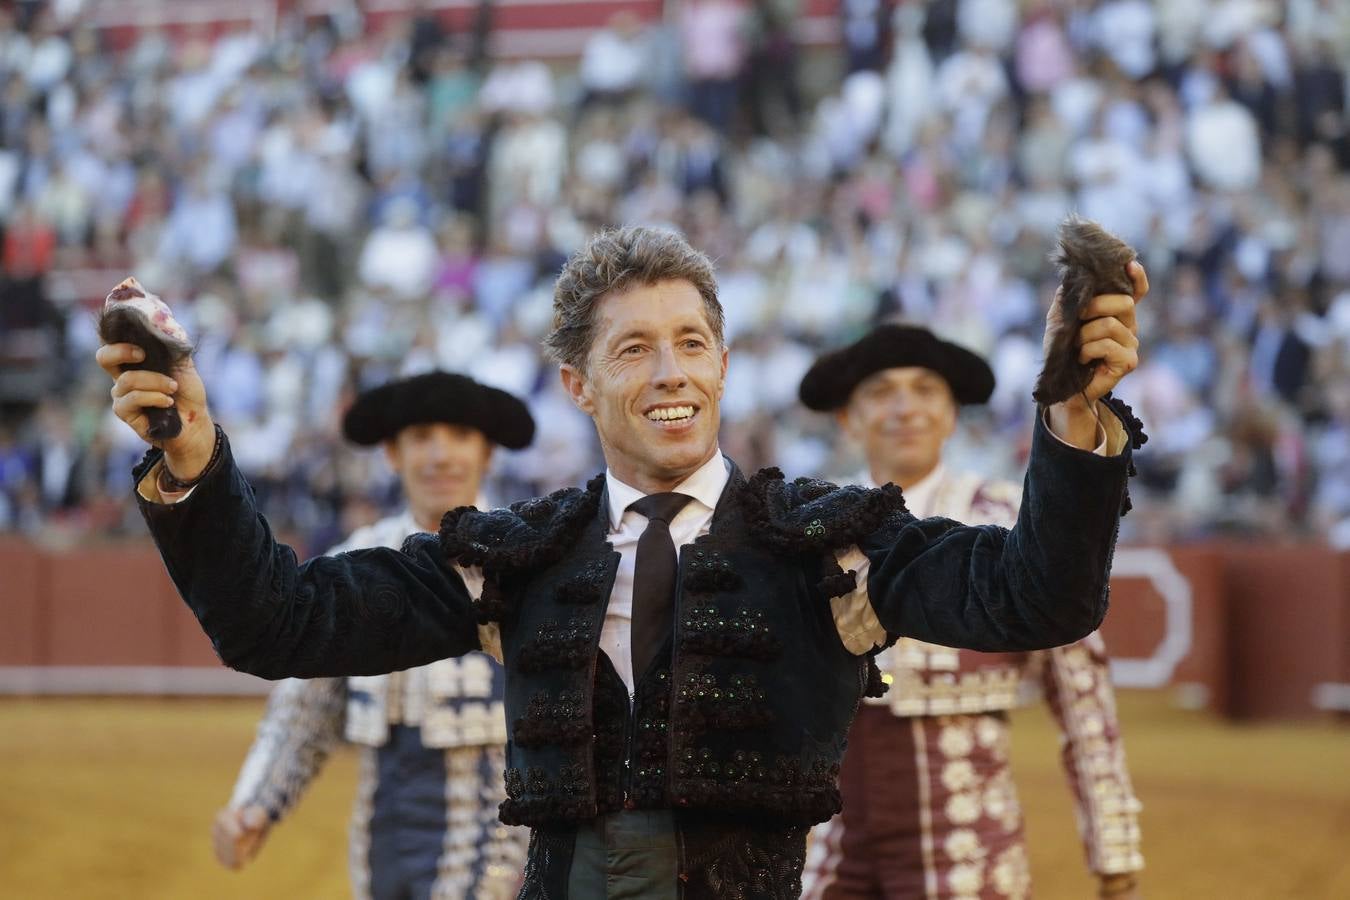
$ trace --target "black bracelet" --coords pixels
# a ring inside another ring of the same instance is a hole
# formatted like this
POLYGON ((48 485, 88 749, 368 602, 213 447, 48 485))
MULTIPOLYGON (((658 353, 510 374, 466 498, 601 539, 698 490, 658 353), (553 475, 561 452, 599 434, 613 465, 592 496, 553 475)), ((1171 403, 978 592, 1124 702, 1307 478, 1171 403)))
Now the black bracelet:
POLYGON ((163 491, 181 492, 192 488, 204 478, 215 466, 222 452, 224 441, 224 431, 217 423, 215 427, 215 440, 212 454, 207 464, 195 478, 186 481, 176 478, 170 471, 166 462, 162 462, 158 478, 158 487, 163 491))

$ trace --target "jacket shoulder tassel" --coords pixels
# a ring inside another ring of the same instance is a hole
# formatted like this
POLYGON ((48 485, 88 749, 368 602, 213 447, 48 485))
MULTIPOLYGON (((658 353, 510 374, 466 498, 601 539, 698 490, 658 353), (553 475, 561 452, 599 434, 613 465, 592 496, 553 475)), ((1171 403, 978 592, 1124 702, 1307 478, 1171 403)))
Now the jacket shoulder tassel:
POLYGON ((583 526, 597 514, 604 483, 603 475, 591 480, 585 490, 573 488, 561 489, 546 496, 519 502, 505 508, 481 511, 473 507, 460 507, 446 513, 441 522, 439 537, 442 550, 450 561, 460 565, 499 569, 507 568, 536 570, 559 560, 576 538, 583 526))
POLYGON ((879 488, 840 486, 819 479, 799 478, 788 483, 778 468, 765 468, 753 475, 744 487, 743 501, 747 523, 758 540, 775 552, 785 554, 824 553, 846 548, 878 530, 892 517, 908 515, 900 489, 892 484, 879 488))
POLYGON ((502 590, 504 580, 551 565, 559 561, 578 538, 583 528, 597 516, 605 481, 602 474, 591 480, 584 489, 570 488, 558 490, 546 496, 519 502, 505 508, 481 511, 473 507, 460 507, 446 513, 442 519, 438 535, 441 551, 449 562, 467 567, 482 567, 485 580, 483 595, 478 604, 479 621, 498 621, 510 613, 507 591, 502 590))
POLYGON ((825 598, 844 596, 856 589, 856 571, 843 571, 834 553, 855 544, 883 527, 908 517, 901 490, 892 483, 879 488, 841 486, 819 479, 799 478, 789 482, 778 468, 766 468, 755 474, 745 485, 743 499, 747 522, 757 539, 776 553, 818 555, 822 561, 822 574, 816 587, 825 598))

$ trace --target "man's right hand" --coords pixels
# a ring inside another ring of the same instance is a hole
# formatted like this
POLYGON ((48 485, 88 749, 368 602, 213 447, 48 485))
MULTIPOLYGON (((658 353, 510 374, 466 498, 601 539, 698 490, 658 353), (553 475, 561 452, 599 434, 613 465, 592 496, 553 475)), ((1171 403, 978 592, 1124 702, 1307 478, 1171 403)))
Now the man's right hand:
POLYGON ((217 813, 212 828, 212 842, 215 855, 222 866, 237 871, 250 862, 258 854, 270 830, 271 820, 266 810, 258 805, 250 805, 240 809, 224 808, 217 813))
POLYGON ((144 358, 144 352, 134 344, 104 344, 97 352, 97 363, 115 381, 111 392, 114 413, 131 427, 146 443, 161 446, 170 474, 183 481, 195 479, 209 463, 215 445, 215 428, 208 411, 204 386, 190 358, 177 369, 172 377, 145 370, 120 370, 123 365, 140 363, 144 358), (149 422, 144 410, 148 407, 168 408, 176 405, 184 427, 178 437, 162 442, 152 441, 148 435, 149 422))

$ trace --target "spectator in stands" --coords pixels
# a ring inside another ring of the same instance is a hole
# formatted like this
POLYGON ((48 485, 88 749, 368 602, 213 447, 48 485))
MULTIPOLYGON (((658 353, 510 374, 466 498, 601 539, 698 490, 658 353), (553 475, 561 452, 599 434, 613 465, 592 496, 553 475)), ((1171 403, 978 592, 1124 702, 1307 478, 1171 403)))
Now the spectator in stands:
POLYGON ((650 49, 645 41, 641 22, 632 11, 626 10, 614 14, 605 28, 598 30, 588 39, 580 61, 578 74, 584 93, 580 103, 581 110, 594 103, 611 103, 627 99, 644 81, 650 57, 650 49))
POLYGON ((799 48, 795 34, 796 24, 801 12, 801 0, 754 0, 749 18, 749 44, 744 101, 754 133, 789 139, 802 113, 802 97, 798 82, 799 48))
POLYGON ((1221 191, 1243 191, 1255 187, 1260 174, 1261 162, 1258 123, 1249 110, 1231 99, 1221 83, 1214 82, 1207 96, 1188 115, 1187 144, 1192 164, 1206 184, 1221 191))
POLYGON ((438 253, 435 240, 428 228, 418 221, 419 213, 415 201, 407 197, 397 197, 386 208, 383 224, 370 233, 360 254, 359 271, 363 283, 369 288, 388 291, 389 295, 398 300, 416 300, 424 298, 428 294, 434 277, 438 253))
MULTIPOLYGON (((1325 385, 1327 419, 1313 428, 1310 451, 1313 460, 1323 474, 1312 500, 1316 520, 1332 545, 1342 550, 1350 549, 1350 372, 1342 363, 1342 371, 1325 385)), ((1339 349, 1343 362, 1350 343, 1343 343, 1339 349)))
POLYGON ((0 519, 3 519, 6 528, 17 528, 22 520, 19 503, 21 491, 30 484, 34 469, 32 461, 24 448, 19 445, 13 433, 7 428, 0 425, 0 519))
POLYGON ((182 262, 200 274, 208 274, 216 270, 230 258, 237 246, 237 223, 235 207, 221 186, 212 183, 214 179, 204 166, 191 175, 184 189, 179 193, 161 234, 158 255, 167 262, 182 262))
POLYGON ((735 0, 692 0, 683 6, 681 14, 681 31, 685 76, 688 85, 690 110, 718 132, 725 134, 731 125, 739 83, 748 50, 744 42, 745 9, 735 0))
POLYGON ((890 47, 890 10, 888 4, 879 0, 842 0, 840 12, 840 28, 845 58, 845 69, 848 74, 863 71, 877 72, 883 67, 890 47))

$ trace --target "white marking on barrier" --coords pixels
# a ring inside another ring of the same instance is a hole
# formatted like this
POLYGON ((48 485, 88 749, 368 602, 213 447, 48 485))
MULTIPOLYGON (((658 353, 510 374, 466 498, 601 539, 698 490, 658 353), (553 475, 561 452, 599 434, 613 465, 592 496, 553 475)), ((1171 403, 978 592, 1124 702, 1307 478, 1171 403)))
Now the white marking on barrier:
POLYGON ((1187 578, 1179 571, 1165 550, 1145 548, 1126 548, 1117 550, 1112 567, 1112 577, 1147 579, 1165 602, 1164 637, 1151 655, 1143 658, 1111 657, 1112 677, 1117 686, 1136 688, 1160 688, 1171 682, 1178 664, 1191 652, 1193 640, 1193 610, 1191 586, 1187 578))
POLYGON ((1350 712, 1350 683, 1323 682, 1314 686, 1312 693, 1312 706, 1322 710, 1350 712))

